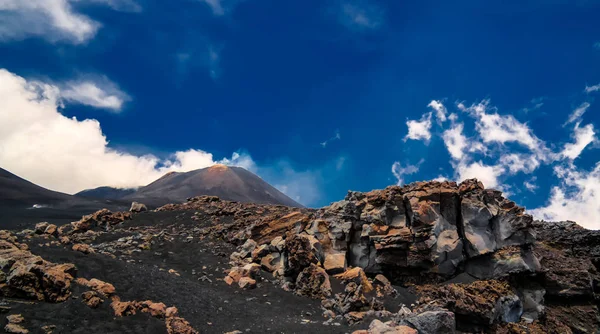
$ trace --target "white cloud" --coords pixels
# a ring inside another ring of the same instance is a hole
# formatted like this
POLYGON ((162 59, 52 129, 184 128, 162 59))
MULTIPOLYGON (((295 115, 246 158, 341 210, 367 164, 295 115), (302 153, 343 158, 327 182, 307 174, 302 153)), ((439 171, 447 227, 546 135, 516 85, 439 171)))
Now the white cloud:
POLYGON ((462 104, 458 105, 459 109, 470 113, 476 120, 476 129, 485 144, 494 142, 502 144, 510 142, 518 143, 535 152, 541 154, 545 147, 544 143, 534 135, 532 130, 525 124, 520 122, 512 115, 499 115, 494 108, 489 106, 489 100, 485 100, 467 108, 462 104), (491 113, 486 112, 491 109, 491 113))
POLYGON ((395 177, 396 177, 397 181, 397 185, 403 185, 404 183, 404 176, 409 175, 417 173, 419 170, 420 165, 425 161, 421 160, 417 165, 412 165, 408 164, 404 167, 403 168, 400 162, 394 162, 392 166, 392 172, 395 177))
POLYGON ((203 2, 204 2, 210 7, 213 12, 214 15, 216 15, 220 16, 225 14, 225 10, 222 4, 222 0, 199 0, 203 2))
POLYGON ((568 120, 562 125, 564 126, 577 121, 580 119, 590 106, 590 104, 586 102, 584 102, 570 114, 568 120))
POLYGON ((456 171, 458 176, 458 180, 461 181, 472 178, 476 178, 483 183, 486 188, 500 188, 500 183, 499 185, 498 179, 504 172, 504 168, 501 166, 493 166, 485 165, 481 161, 477 162, 474 162, 470 164, 461 163, 457 165, 456 171))
POLYGON ((588 124, 584 127, 580 127, 578 122, 574 129, 572 137, 575 139, 575 143, 567 143, 561 153, 563 157, 573 160, 577 158, 583 151, 588 145, 597 140, 595 136, 594 128, 592 124, 588 124))
POLYGON ((590 86, 586 86, 585 91, 585 92, 589 94, 590 93, 600 91, 600 84, 598 84, 596 85, 590 86))
POLYGON ((407 120, 406 124, 408 128, 408 133, 405 138, 405 140, 409 139, 416 140, 424 140, 428 141, 431 139, 431 135, 430 130, 432 125, 431 118, 431 113, 425 113, 419 121, 413 120, 407 120))
POLYGON ((562 184, 553 188, 550 198, 546 206, 529 211, 531 214, 540 219, 555 221, 561 220, 569 220, 577 222, 580 225, 589 229, 600 229, 600 163, 599 161, 591 171, 583 171, 577 170, 572 164, 566 167, 562 166, 555 167, 555 174, 562 180, 562 184))
POLYGON ((535 190, 539 187, 534 183, 537 181, 537 177, 533 176, 530 180, 524 182, 524 184, 525 188, 531 192, 535 193, 535 190))
POLYGON ((30 37, 42 37, 52 42, 65 41, 76 44, 83 43, 95 36, 101 24, 87 16, 75 11, 71 5, 72 2, 89 2, 107 5, 116 10, 131 11, 140 11, 141 7, 132 0, 0 0, 0 41, 21 40, 30 37))
POLYGON ((97 108, 106 109, 116 112, 121 111, 123 104, 132 99, 114 83, 105 77, 95 77, 90 79, 84 79, 67 82, 61 85, 60 94, 62 98, 68 102, 77 103, 97 108))
POLYGON ((467 138, 463 134, 464 123, 459 123, 453 125, 453 127, 443 132, 443 140, 452 158, 456 160, 461 160, 464 155, 464 151, 467 145, 467 138))
POLYGON ((432 100, 428 105, 428 106, 436 111, 436 116, 439 122, 445 122, 446 120, 446 111, 447 113, 446 107, 440 102, 442 101, 432 100))
POLYGON ((337 11, 339 22, 351 30, 358 31, 367 31, 379 29, 383 24, 385 20, 384 17, 384 13, 382 9, 374 4, 363 1, 351 1, 341 2, 337 11))
POLYGON ((540 162, 535 155, 531 154, 512 153, 508 153, 501 156, 499 160, 501 164, 505 166, 512 175, 516 174, 520 172, 523 172, 528 174, 533 172, 540 166, 540 162))
POLYGON ((58 86, 28 80, 0 68, 0 157, 1 167, 44 187, 54 190, 70 193, 101 186, 111 186, 125 188, 131 188, 150 183, 170 171, 188 171, 213 165, 218 163, 243 167, 252 171, 281 186, 287 194, 306 204, 312 204, 320 195, 320 173, 311 170, 297 171, 289 163, 279 162, 274 166, 258 166, 248 153, 233 153, 231 158, 216 159, 211 153, 196 149, 175 152, 163 160, 150 154, 141 156, 110 148, 98 121, 91 119, 80 120, 66 117, 59 112, 61 91, 58 86))

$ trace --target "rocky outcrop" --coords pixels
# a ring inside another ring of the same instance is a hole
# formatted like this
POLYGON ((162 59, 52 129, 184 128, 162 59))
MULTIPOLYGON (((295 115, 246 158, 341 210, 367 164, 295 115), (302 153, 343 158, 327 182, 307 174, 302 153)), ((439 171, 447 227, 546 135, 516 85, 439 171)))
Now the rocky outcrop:
MULTIPOLYGON (((450 285, 444 286, 434 285, 462 274, 474 279, 507 279, 514 276, 535 275, 540 271, 540 264, 534 253, 535 233, 533 229, 533 219, 514 203, 504 198, 499 191, 486 189, 476 180, 467 180, 460 184, 452 182, 418 182, 402 187, 394 186, 365 193, 349 192, 344 200, 315 211, 295 211, 242 224, 244 217, 234 212, 240 219, 229 227, 228 235, 233 243, 240 239, 244 243, 230 258, 235 264, 254 262, 282 279, 284 288, 315 298, 328 298, 331 274, 346 284, 346 290, 327 300, 324 307, 335 315, 348 315, 353 319, 359 317, 357 313, 383 309, 377 299, 396 294, 391 283, 408 285, 429 283, 432 289, 418 291, 423 297, 428 295, 437 300, 433 305, 455 312, 459 319, 470 316, 474 325, 486 329, 495 323, 519 321, 522 315, 537 319, 543 311, 540 307, 540 293, 536 290, 523 291, 506 287, 504 283, 483 283, 473 286, 450 285), (462 298, 465 304, 450 302, 454 298, 462 298), (378 280, 368 279, 378 275, 378 280)), ((228 283, 237 281, 231 274, 225 279, 228 283)), ((210 206, 222 206, 222 202, 213 201, 210 206)), ((433 299, 422 302, 430 303, 433 299)))
POLYGON ((61 234, 66 234, 68 229, 70 233, 82 233, 95 228, 96 227, 102 227, 106 228, 123 222, 127 220, 131 219, 131 213, 127 212, 116 212, 114 213, 107 209, 102 209, 92 214, 84 216, 79 221, 71 223, 71 226, 64 226, 69 228, 58 229, 61 234))
POLYGON ((5 274, 0 276, 0 295, 7 297, 18 297, 42 301, 55 302, 61 302, 67 299, 71 294, 71 282, 74 278, 76 271, 74 264, 56 264, 46 261, 40 257, 33 254, 29 250, 24 250, 21 244, 11 242, 7 240, 0 240, 0 267, 5 274))

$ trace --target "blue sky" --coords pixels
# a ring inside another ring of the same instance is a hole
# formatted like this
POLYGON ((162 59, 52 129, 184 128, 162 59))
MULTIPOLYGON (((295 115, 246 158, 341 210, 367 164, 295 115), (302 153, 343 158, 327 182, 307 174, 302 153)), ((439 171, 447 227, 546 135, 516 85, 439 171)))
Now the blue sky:
POLYGON ((0 0, 0 109, 0 166, 46 187, 71 193, 99 185, 129 187, 144 184, 170 170, 191 170, 219 162, 247 167, 307 206, 321 206, 343 198, 347 190, 366 190, 419 180, 476 177, 501 190, 542 219, 574 219, 587 226, 600 228, 600 173, 597 128, 600 122, 600 49, 600 1, 416 1, 365 1, 165 0, 0 0))

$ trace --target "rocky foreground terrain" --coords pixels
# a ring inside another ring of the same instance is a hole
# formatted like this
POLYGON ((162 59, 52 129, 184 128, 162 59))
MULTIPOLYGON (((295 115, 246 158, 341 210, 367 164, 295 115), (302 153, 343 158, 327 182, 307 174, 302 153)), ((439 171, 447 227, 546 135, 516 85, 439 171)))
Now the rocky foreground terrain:
POLYGON ((41 221, 30 229, 0 231, 0 307, 8 333, 355 333, 597 333, 600 326, 598 307, 600 232, 585 230, 572 222, 535 222, 522 208, 472 179, 459 184, 451 182, 422 182, 363 193, 349 192, 345 199, 318 210, 270 205, 244 204, 207 196, 191 198, 184 204, 168 204, 150 213, 141 205, 132 206, 133 212, 98 211, 70 224, 59 226, 41 221))

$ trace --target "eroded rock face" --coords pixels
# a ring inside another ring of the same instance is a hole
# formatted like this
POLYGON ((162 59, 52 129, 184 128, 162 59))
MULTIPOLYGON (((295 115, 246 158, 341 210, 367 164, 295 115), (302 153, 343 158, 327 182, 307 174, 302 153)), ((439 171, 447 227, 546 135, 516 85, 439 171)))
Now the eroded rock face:
POLYGON ((318 211, 313 220, 309 222, 302 232, 315 237, 321 245, 325 269, 341 271, 347 266, 360 267, 370 274, 384 273, 400 282, 419 278, 423 275, 438 276, 440 280, 453 276, 468 269, 482 279, 496 277, 518 272, 539 270, 539 265, 529 246, 535 241, 532 226, 532 218, 513 202, 504 199, 498 191, 484 189, 481 183, 474 180, 468 180, 458 185, 453 182, 418 182, 402 187, 394 186, 366 193, 350 192, 344 201, 335 203, 318 211), (478 262, 475 266, 468 267, 470 262, 478 262))
POLYGON ((416 287, 421 297, 418 302, 423 305, 431 305, 447 309, 455 313, 460 320, 461 329, 466 330, 480 330, 496 322, 518 322, 523 312, 523 304, 511 287, 507 282, 492 280, 485 281, 476 281, 470 284, 425 285, 416 287))

